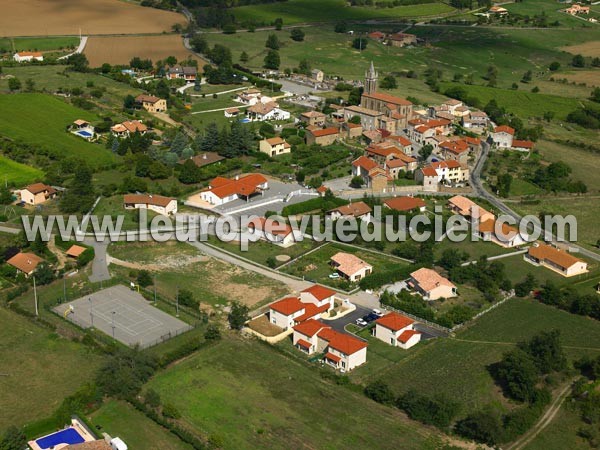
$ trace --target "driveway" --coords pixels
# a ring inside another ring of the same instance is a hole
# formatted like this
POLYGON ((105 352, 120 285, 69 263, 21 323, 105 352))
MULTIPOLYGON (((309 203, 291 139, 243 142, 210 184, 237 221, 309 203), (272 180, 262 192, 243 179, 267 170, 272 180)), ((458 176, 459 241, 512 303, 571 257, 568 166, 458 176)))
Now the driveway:
POLYGON ((334 320, 322 321, 324 323, 330 326, 335 330, 341 332, 345 332, 345 326, 349 324, 354 324, 357 319, 369 314, 371 310, 362 306, 356 305, 356 310, 338 319, 334 320))
POLYGON ((84 239, 84 244, 94 247, 95 257, 92 263, 92 273, 89 277, 90 282, 99 282, 109 280, 111 277, 108 269, 107 254, 107 249, 109 242, 108 238, 105 242, 99 242, 92 238, 84 239))

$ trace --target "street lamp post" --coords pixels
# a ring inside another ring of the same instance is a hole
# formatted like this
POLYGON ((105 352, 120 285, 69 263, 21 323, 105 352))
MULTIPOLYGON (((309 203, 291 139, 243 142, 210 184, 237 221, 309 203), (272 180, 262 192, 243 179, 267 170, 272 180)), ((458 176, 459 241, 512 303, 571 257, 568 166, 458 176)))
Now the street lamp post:
POLYGON ((115 338, 115 316, 116 312, 114 311, 112 311, 112 333, 113 341, 115 338))
POLYGON ((93 305, 92 298, 90 295, 89 299, 90 307, 90 312, 91 326, 93 329, 94 324, 93 309, 93 305))

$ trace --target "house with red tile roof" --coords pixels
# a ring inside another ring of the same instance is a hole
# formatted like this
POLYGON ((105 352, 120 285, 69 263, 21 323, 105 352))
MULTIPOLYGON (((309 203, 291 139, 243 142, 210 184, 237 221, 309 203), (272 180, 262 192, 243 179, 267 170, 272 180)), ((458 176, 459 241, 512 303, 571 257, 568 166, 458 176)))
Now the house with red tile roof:
POLYGON ((18 273, 23 273, 27 278, 31 275, 44 260, 40 257, 33 253, 25 252, 26 253, 20 252, 15 255, 6 261, 8 265, 12 266, 16 269, 18 273))
POLYGON ((167 111, 167 103, 165 99, 162 99, 152 95, 142 94, 135 97, 135 103, 140 107, 144 109, 149 112, 163 112, 167 111))
POLYGON ((371 214, 372 210, 370 206, 360 200, 359 202, 354 202, 347 205, 344 205, 328 211, 326 214, 333 220, 337 220, 343 218, 353 218, 360 219, 368 223, 371 219, 371 214))
POLYGON ((513 139, 512 143, 511 148, 515 150, 526 152, 533 150, 534 144, 532 141, 525 140, 521 140, 513 139))
POLYGON ((255 235, 260 239, 273 243, 285 248, 295 244, 301 237, 299 230, 294 230, 291 226, 284 222, 281 222, 264 217, 258 217, 251 220, 248 224, 248 230, 251 234, 255 235))
POLYGON ((264 190, 268 188, 268 181, 262 174, 252 173, 241 176, 237 176, 233 179, 222 177, 217 177, 211 181, 207 190, 200 192, 200 198, 212 205, 219 206, 241 198, 248 199, 254 195, 260 194, 264 190))
POLYGON ((153 194, 125 194, 123 200, 125 210, 126 209, 148 209, 165 216, 173 215, 177 213, 177 199, 153 194))
POLYGON ((291 145, 285 141, 285 139, 278 137, 272 137, 274 138, 264 139, 259 142, 259 149, 261 152, 273 157, 284 154, 287 154, 291 152, 291 145))
POLYGON ((323 146, 330 145, 334 143, 340 136, 339 129, 335 127, 329 127, 323 129, 319 128, 315 129, 307 128, 305 134, 305 138, 306 144, 311 145, 315 144, 323 146))
POLYGON ((125 137, 129 137, 133 133, 139 133, 143 136, 148 130, 147 126, 140 121, 136 120, 129 120, 117 124, 111 127, 111 132, 114 136, 122 138, 125 137))
POLYGON ((408 285, 422 296, 426 300, 436 300, 442 298, 449 298, 457 296, 457 289, 455 285, 447 279, 438 274, 436 271, 426 268, 423 268, 411 273, 408 285))
POLYGON ((414 328, 415 321, 405 316, 395 312, 391 312, 374 321, 375 327, 372 328, 372 335, 376 338, 390 345, 406 349, 410 348, 420 342, 421 338, 421 333, 414 328))
POLYGON ((427 166, 417 170, 415 173, 415 180, 424 186, 424 190, 433 191, 437 191, 440 185, 455 186, 460 186, 466 184, 469 179, 469 170, 467 166, 461 164, 455 160, 433 162, 427 166))
POLYGON ((384 201, 384 206, 395 211, 404 212, 417 212, 415 211, 424 212, 426 209, 426 203, 421 199, 416 197, 402 196, 397 198, 388 199, 384 201))
POLYGON ((492 140, 494 145, 499 148, 510 148, 512 147, 515 131, 513 128, 505 125, 497 126, 491 134, 492 140))
POLYGON ((528 236, 521 234, 518 229, 503 222, 501 223, 494 218, 493 219, 481 220, 478 224, 478 233, 481 239, 485 241, 489 241, 506 248, 509 248, 521 246, 528 242, 528 236))
POLYGON ((338 332, 332 329, 323 329, 317 335, 319 343, 318 346, 319 350, 325 353, 323 361, 335 369, 345 372, 352 370, 366 362, 367 351, 368 343, 349 334, 338 332))
POLYGON ((40 52, 36 52, 22 51, 24 52, 19 52, 14 54, 13 57, 14 61, 21 63, 21 62, 42 61, 44 60, 43 54, 40 52))
POLYGON ((290 296, 274 302, 269 307, 269 322, 285 330, 288 330, 296 325, 311 319, 317 319, 323 314, 331 310, 334 306, 335 292, 322 286, 316 285, 301 292, 299 296, 290 296))
POLYGON ((454 213, 469 218, 473 217, 481 221, 486 221, 494 218, 495 216, 490 212, 479 206, 479 205, 468 198, 460 195, 451 197, 448 201, 448 208, 454 213))
POLYGON ((292 343, 298 349, 310 355, 318 351, 319 346, 318 333, 325 329, 330 330, 331 328, 318 320, 310 319, 293 327, 292 343))
POLYGON ((565 251, 544 243, 534 243, 528 250, 524 256, 524 260, 534 265, 540 265, 554 271, 565 277, 569 277, 579 275, 588 272, 587 262, 577 258, 565 251))
POLYGON ((336 271, 350 282, 357 282, 369 275, 373 272, 373 267, 369 264, 356 256, 352 254, 343 252, 338 252, 330 258, 331 264, 336 271))
POLYGON ((36 183, 27 186, 18 192, 22 201, 29 205, 38 205, 56 197, 57 191, 52 187, 43 183, 36 183))

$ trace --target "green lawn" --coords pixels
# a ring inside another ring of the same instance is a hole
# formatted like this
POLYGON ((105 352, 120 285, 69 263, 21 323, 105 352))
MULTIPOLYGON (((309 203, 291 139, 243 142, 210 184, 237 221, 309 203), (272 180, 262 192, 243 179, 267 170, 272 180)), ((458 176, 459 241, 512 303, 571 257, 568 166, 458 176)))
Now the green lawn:
POLYGON ((38 181, 42 180, 44 175, 42 171, 33 167, 18 163, 0 155, 0 180, 4 181, 19 187, 38 181))
POLYGON ((114 437, 118 437, 122 438, 129 448, 147 449, 152 448, 160 448, 176 450, 188 450, 193 448, 184 443, 172 433, 158 425, 127 403, 115 400, 109 400, 101 406, 101 408, 91 414, 89 419, 99 432, 105 432, 114 437))
POLYGON ((232 10, 237 22, 250 22, 258 24, 270 24, 278 18, 282 18, 285 25, 306 22, 333 22, 341 20, 365 20, 379 18, 385 18, 394 19, 424 17, 446 14, 455 10, 444 3, 431 3, 416 5, 402 6, 391 8, 351 7, 341 0, 324 0, 317 2, 313 0, 291 0, 284 3, 274 3, 237 7, 232 10))
POLYGON ((269 448, 273 449, 306 448, 332 449, 343 448, 395 448, 424 450, 438 448, 439 433, 406 419, 399 411, 376 404, 363 395, 325 381, 305 363, 287 357, 270 346, 252 340, 248 341, 233 337, 226 337, 223 341, 202 351, 153 378, 147 385, 160 393, 162 400, 175 405, 181 412, 183 421, 194 429, 222 440, 224 449, 250 448, 269 448))
POLYGON ((101 361, 101 357, 91 352, 85 347, 60 337, 46 329, 40 327, 19 315, 2 307, 0 311, 0 357, 1 363, 0 390, 0 429, 5 429, 10 425, 22 425, 43 419, 52 414, 66 396, 70 395, 86 382, 91 381, 101 361))
POLYGON ((525 180, 518 178, 513 178, 510 188, 510 196, 526 196, 535 195, 541 193, 542 189, 535 185, 525 180))
MULTIPOLYGON (((305 256, 293 263, 284 267, 281 271, 297 276, 304 277, 305 279, 335 287, 339 287, 346 283, 342 278, 335 280, 329 279, 329 274, 334 272, 330 264, 330 258, 335 254, 339 252, 354 254, 373 266, 373 273, 405 268, 407 263, 392 257, 383 255, 358 248, 345 246, 337 243, 331 243, 320 248, 316 251, 305 256)), ((389 280, 392 282, 397 280, 389 280)))
POLYGON ((114 161, 114 155, 99 144, 93 144, 65 131, 67 126, 79 118, 94 121, 99 119, 93 114, 77 108, 63 101, 49 95, 39 94, 14 94, 12 95, 0 95, 0 133, 12 139, 17 139, 29 144, 38 146, 48 149, 51 154, 71 156, 83 159, 95 167, 107 165, 114 161))
POLYGON ((455 339, 439 339, 420 344, 407 351, 408 356, 380 371, 375 371, 364 379, 358 370, 355 375, 362 381, 383 378, 398 394, 412 388, 431 394, 433 386, 436 393, 443 393, 464 404, 461 415, 465 415, 470 411, 491 403, 509 408, 510 404, 503 399, 487 369, 488 366, 500 360, 503 353, 510 349, 514 343, 524 340, 541 331, 559 329, 569 358, 577 358, 585 354, 600 355, 600 322, 585 317, 573 315, 567 312, 529 300, 513 299, 483 316, 466 329, 458 332, 455 339), (581 349, 572 347, 590 347, 594 349, 581 349))
POLYGON ((27 51, 40 51, 63 50, 77 47, 80 41, 78 37, 66 36, 61 37, 11 38, 0 38, 0 48, 10 52, 27 51))
MULTIPOLYGON (((119 216, 123 216, 122 230, 136 230, 140 229, 140 213, 143 210, 126 210, 123 205, 123 195, 119 195, 115 196, 102 198, 94 210, 94 215, 98 217, 99 222, 102 223, 103 216, 111 216, 116 227, 116 221, 119 216)), ((152 219, 160 214, 158 214, 149 210, 144 211, 147 215, 147 225, 149 229, 152 219)), ((89 228, 91 231, 91 224, 89 228)))

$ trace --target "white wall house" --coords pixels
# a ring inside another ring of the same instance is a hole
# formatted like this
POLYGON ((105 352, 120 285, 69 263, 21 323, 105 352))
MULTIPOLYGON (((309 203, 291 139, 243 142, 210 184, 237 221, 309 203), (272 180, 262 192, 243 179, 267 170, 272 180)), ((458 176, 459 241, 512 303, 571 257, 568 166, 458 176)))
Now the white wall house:
POLYGON ((495 128, 493 133, 491 134, 493 143, 499 148, 511 148, 514 138, 515 130, 509 126, 503 125, 495 128))
POLYGON ((177 199, 166 197, 160 195, 140 194, 128 194, 124 196, 124 209, 148 209, 165 216, 173 215, 177 213, 177 199))
POLYGON ((421 339, 421 333, 414 329, 415 322, 411 319, 395 312, 391 312, 375 321, 375 326, 372 330, 373 336, 389 345, 396 346, 407 349, 417 344, 421 339))
POLYGON ((21 63, 21 62, 42 61, 44 60, 43 55, 41 52, 30 52, 27 51, 23 52, 19 52, 14 54, 13 57, 14 61, 21 63))

